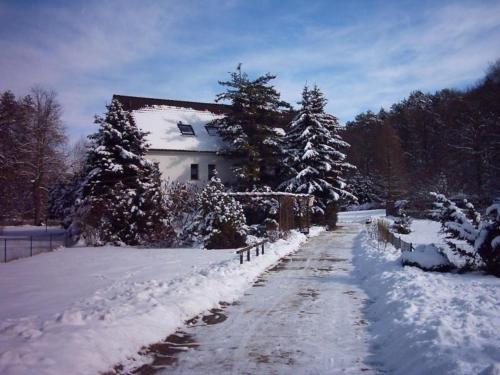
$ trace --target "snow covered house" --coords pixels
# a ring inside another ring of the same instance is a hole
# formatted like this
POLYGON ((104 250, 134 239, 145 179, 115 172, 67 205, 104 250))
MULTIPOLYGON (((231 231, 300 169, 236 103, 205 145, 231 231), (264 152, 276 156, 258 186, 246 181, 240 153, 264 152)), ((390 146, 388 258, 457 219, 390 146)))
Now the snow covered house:
POLYGON ((218 155, 217 152, 224 144, 216 129, 207 125, 211 120, 223 116, 228 106, 220 104, 182 101, 118 95, 114 95, 112 99, 117 99, 126 110, 130 111, 139 129, 150 133, 147 137, 150 147, 147 158, 158 162, 160 170, 164 179, 181 182, 206 183, 211 177, 215 169, 223 182, 231 182, 235 180, 231 170, 231 161, 218 155))

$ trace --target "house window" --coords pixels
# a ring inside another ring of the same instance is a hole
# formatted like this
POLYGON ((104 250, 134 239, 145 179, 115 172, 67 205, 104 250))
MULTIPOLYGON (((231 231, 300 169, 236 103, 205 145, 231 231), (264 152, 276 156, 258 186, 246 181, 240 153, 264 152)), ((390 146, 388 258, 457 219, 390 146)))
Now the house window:
POLYGON ((192 126, 188 124, 184 124, 181 122, 180 121, 177 125, 182 135, 195 135, 195 133, 192 126))
POLYGON ((212 126, 206 125, 205 128, 208 134, 212 136, 216 136, 218 135, 217 128, 214 126, 212 126))
POLYGON ((213 177, 214 177, 216 172, 216 168, 215 164, 208 164, 208 180, 209 180, 213 177))
POLYGON ((198 180, 199 178, 199 165, 197 164, 191 164, 191 180, 198 180))

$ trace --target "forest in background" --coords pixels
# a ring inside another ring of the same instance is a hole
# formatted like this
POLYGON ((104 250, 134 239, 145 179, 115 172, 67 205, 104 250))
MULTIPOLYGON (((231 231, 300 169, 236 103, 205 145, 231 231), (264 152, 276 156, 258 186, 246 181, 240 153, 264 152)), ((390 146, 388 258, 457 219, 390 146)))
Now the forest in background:
POLYGON ((360 203, 379 205, 387 200, 408 199, 414 206, 426 204, 431 198, 428 193, 433 190, 455 198, 468 198, 483 208, 500 195, 499 173, 500 169, 500 61, 496 61, 479 82, 465 90, 444 89, 432 94, 419 91, 412 92, 409 97, 391 106, 389 110, 381 109, 377 114, 369 111, 357 115, 355 119, 347 123, 342 136, 351 146, 348 153, 348 161, 358 168, 349 178, 349 182, 360 203))

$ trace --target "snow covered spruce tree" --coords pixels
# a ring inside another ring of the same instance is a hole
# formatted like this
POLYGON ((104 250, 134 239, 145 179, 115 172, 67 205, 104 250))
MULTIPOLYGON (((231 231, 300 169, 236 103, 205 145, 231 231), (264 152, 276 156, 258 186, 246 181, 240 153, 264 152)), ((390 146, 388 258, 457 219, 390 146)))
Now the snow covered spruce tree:
POLYGON ((475 249, 480 255, 486 266, 486 270, 490 273, 500 278, 500 204, 493 204, 486 209, 486 218, 481 224, 478 236, 475 242, 475 249))
POLYGON ((311 90, 305 86, 302 95, 301 108, 296 116, 290 124, 284 139, 284 164, 287 169, 287 179, 280 185, 280 189, 288 192, 313 194, 316 201, 312 210, 316 221, 324 222, 326 211, 330 211, 330 207, 337 205, 340 200, 355 200, 355 196, 346 190, 346 184, 343 177, 345 172, 355 167, 345 161, 346 156, 342 151, 348 148, 349 144, 343 141, 339 133, 339 125, 337 119, 332 115, 325 113, 324 108, 327 102, 322 93, 316 86, 311 90))
POLYGON ((462 269, 467 270, 477 268, 479 259, 473 246, 478 235, 478 229, 480 217, 472 204, 464 200, 464 204, 466 212, 452 201, 442 194, 431 192, 430 194, 435 200, 432 214, 433 218, 441 222, 442 230, 446 235, 448 239, 447 244, 454 253, 462 257, 466 262, 462 269), (456 240, 460 240, 465 241, 465 244, 457 244, 456 240))
POLYGON ((384 200, 380 193, 381 189, 380 184, 378 184, 375 178, 370 175, 365 175, 361 174, 357 169, 347 177, 348 190, 357 198, 357 203, 366 209, 368 209, 379 206, 384 200))
POLYGON ((237 248, 245 245, 246 237, 246 231, 245 218, 242 205, 235 199, 226 193, 224 186, 216 174, 209 182, 200 194, 198 203, 199 209, 196 219, 195 230, 197 235, 203 240, 204 244, 207 249, 237 248))
POLYGON ((166 214, 162 204, 160 178, 157 166, 144 158, 147 148, 145 133, 138 129, 129 113, 125 111, 116 99, 108 105, 105 117, 96 117, 96 122, 99 126, 99 131, 89 137, 92 142, 87 152, 83 183, 81 187, 74 223, 78 225, 85 239, 89 244, 100 245, 107 243, 132 245, 145 244, 164 238, 168 231, 162 222, 166 214))
POLYGON ((229 81, 219 81, 220 85, 227 87, 226 91, 217 95, 216 102, 225 101, 230 103, 225 117, 214 120, 211 124, 217 127, 219 133, 228 144, 228 148, 220 151, 221 155, 237 158, 238 162, 233 168, 241 190, 251 190, 254 186, 267 185, 275 186, 276 178, 274 172, 280 163, 279 135, 274 128, 284 122, 289 112, 290 105, 280 99, 280 95, 270 83, 276 77, 268 73, 252 81, 246 74, 242 72, 240 63, 235 72, 231 73, 229 81))

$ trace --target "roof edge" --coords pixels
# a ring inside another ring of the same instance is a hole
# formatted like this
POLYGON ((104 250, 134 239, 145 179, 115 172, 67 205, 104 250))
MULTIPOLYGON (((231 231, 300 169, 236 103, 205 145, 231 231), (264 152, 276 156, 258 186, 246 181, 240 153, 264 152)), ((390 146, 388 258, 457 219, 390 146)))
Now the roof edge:
POLYGON ((167 99, 144 97, 123 95, 114 93, 113 98, 119 101, 126 110, 131 111, 146 108, 150 106, 161 105, 185 108, 189 108, 202 111, 209 111, 216 114, 225 114, 230 106, 226 104, 199 102, 167 99))

